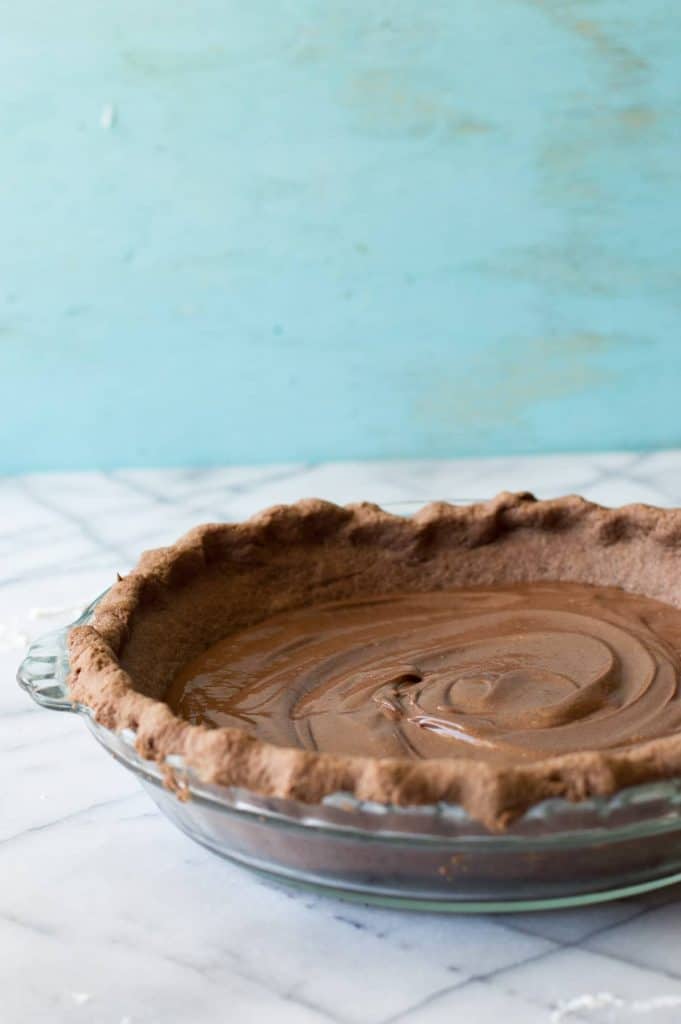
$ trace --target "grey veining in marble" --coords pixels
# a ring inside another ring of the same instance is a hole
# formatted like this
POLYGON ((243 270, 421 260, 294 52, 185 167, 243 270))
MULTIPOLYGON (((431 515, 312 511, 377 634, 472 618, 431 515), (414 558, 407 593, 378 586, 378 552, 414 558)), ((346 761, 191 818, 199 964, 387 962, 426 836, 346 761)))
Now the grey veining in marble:
POLYGON ((529 488, 544 496, 574 491, 611 505, 631 500, 681 505, 681 451, 646 455, 621 454, 431 462, 298 465, 232 469, 44 475, 0 480, 0 758, 4 784, 0 792, 0 1024, 210 1024, 275 1021, 282 1024, 447 1024, 455 1020, 517 1024, 642 1021, 658 1024, 681 1021, 681 906, 678 888, 585 910, 498 917, 440 917, 366 908, 271 887, 194 845, 162 819, 128 773, 108 759, 76 718, 37 710, 14 684, 15 668, 27 639, 69 620, 81 606, 132 565, 143 548, 168 542, 201 520, 241 517, 269 504, 314 495, 342 501, 370 498, 384 503, 419 499, 487 496, 502 488, 529 488))

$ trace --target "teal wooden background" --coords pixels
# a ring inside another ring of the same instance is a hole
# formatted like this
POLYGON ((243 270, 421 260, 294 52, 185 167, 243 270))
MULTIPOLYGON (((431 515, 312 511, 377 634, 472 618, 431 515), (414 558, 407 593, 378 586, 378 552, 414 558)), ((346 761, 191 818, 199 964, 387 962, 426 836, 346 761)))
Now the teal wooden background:
POLYGON ((623 3, 619 0, 393 0, 388 4, 302 0, 65 1, 0 0, 0 471, 47 468, 645 447, 681 444, 681 202, 681 8, 674 2, 623 3))

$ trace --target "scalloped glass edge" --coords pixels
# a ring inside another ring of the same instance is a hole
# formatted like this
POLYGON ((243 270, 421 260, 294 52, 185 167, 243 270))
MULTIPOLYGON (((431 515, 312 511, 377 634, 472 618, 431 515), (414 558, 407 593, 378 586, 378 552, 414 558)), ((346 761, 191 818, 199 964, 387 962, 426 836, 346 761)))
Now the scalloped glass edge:
POLYGON ((89 623, 104 594, 99 595, 71 624, 38 638, 30 646, 16 674, 19 685, 40 705, 49 709, 72 711, 83 716, 98 741, 118 760, 133 771, 164 786, 168 768, 186 798, 209 802, 230 813, 265 816, 276 824, 351 833, 371 839, 389 840, 391 836, 422 842, 449 840, 505 846, 530 841, 533 846, 557 843, 581 845, 590 838, 602 841, 605 833, 610 841, 676 830, 681 826, 681 777, 622 789, 609 797, 592 797, 576 804, 555 797, 536 804, 514 821, 504 833, 492 833, 472 818, 458 805, 442 803, 428 806, 400 807, 359 800, 349 793, 336 793, 324 799, 321 804, 310 805, 287 799, 264 797, 239 788, 203 783, 178 755, 169 756, 163 764, 141 758, 135 747, 136 736, 133 730, 112 731, 97 722, 88 707, 70 701, 67 682, 69 671, 67 636, 72 627, 89 623))

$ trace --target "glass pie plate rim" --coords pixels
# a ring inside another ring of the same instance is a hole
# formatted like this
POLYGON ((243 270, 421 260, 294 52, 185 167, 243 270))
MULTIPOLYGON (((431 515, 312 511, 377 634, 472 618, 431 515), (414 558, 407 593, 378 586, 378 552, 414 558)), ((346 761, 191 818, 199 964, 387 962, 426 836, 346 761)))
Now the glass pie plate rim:
POLYGON ((439 804, 423 807, 392 807, 360 801, 349 794, 337 793, 316 805, 258 795, 235 788, 203 783, 176 755, 161 765, 138 755, 133 730, 116 733, 97 722, 88 707, 71 702, 67 684, 69 669, 67 639, 70 628, 90 622, 103 593, 73 623, 38 638, 31 644, 16 674, 19 685, 43 708, 79 713, 102 747, 136 775, 163 812, 193 838, 217 852, 272 879, 328 892, 346 899, 417 909, 463 912, 505 912, 581 905, 638 893, 681 881, 681 777, 624 788, 609 797, 593 797, 575 804, 553 797, 532 807, 502 833, 491 833, 457 805, 439 804), (577 879, 566 891, 509 885, 498 891, 467 891, 465 876, 449 891, 447 871, 432 891, 421 893, 409 885, 383 886, 380 879, 367 878, 355 884, 334 875, 333 867, 322 877, 278 863, 276 856, 264 864, 231 848, 228 839, 216 841, 189 822, 202 807, 205 818, 216 813, 225 820, 268 831, 294 833, 351 846, 360 860, 367 843, 388 851, 447 851, 451 861, 476 857, 536 858, 569 851, 574 855, 648 840, 654 844, 666 836, 679 841, 678 862, 671 857, 632 878, 614 875, 595 888, 577 879))

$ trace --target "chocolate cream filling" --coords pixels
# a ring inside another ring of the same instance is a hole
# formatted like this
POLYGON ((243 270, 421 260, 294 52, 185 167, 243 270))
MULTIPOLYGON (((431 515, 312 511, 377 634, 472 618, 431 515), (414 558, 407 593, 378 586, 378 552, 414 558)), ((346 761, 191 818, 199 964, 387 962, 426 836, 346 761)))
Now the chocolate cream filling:
POLYGON ((173 680, 164 698, 176 715, 196 725, 235 726, 276 745, 332 753, 420 759, 456 756, 502 764, 524 762, 576 751, 622 748, 638 741, 670 735, 681 728, 681 611, 663 603, 615 588, 565 582, 538 582, 359 598, 283 612, 230 634, 186 665, 173 680))

